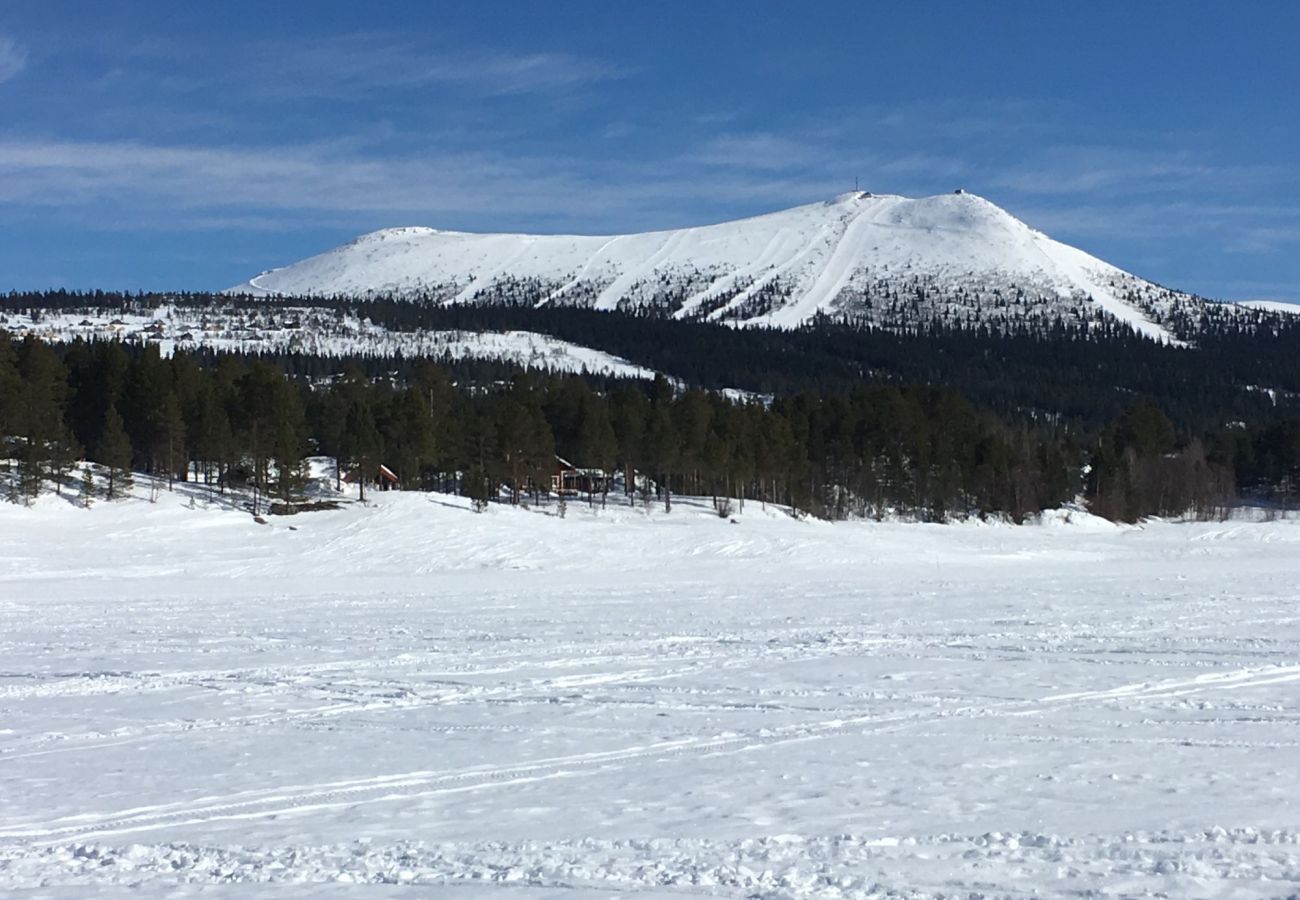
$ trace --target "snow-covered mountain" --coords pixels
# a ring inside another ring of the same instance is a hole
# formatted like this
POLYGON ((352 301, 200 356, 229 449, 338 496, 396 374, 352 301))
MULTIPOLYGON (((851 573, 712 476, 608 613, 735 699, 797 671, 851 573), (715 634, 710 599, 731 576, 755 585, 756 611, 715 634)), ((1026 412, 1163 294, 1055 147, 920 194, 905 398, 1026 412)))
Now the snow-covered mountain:
POLYGON ((1181 324, 1218 305, 1156 285, 1040 233, 982 197, 960 191, 918 199, 858 192, 753 218, 677 230, 610 236, 478 234, 413 227, 380 230, 319 255, 254 277, 230 292, 266 296, 389 296, 447 303, 505 300, 627 310, 652 308, 660 314, 733 323, 794 327, 820 313, 852 315, 888 327, 903 327, 927 320, 998 326, 1018 322, 1118 320, 1155 339, 1169 339, 1186 331, 1181 324))

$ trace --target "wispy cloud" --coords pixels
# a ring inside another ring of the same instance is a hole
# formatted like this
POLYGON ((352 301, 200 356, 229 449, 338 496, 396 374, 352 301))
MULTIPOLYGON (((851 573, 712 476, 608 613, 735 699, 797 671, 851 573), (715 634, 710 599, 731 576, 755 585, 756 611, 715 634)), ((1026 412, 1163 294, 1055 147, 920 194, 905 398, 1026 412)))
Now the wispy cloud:
POLYGON ((156 228, 161 213, 176 227, 193 227, 184 223, 221 223, 232 228, 262 231, 278 220, 286 227, 309 227, 316 217, 302 217, 302 210, 324 212, 357 221, 371 219, 462 227, 616 230, 700 224, 701 207, 753 213, 755 203, 774 208, 828 194, 834 186, 816 177, 722 173, 703 179, 698 169, 682 169, 647 163, 610 162, 594 168, 589 161, 484 152, 421 153, 378 159, 340 143, 293 146, 221 148, 118 142, 0 140, 0 204, 81 213, 98 227, 128 227, 134 222, 156 228), (106 206, 116 211, 110 220, 101 213, 106 206))
POLYGON ((908 154, 880 163, 875 167, 876 171, 890 175, 916 175, 957 177, 967 174, 972 170, 970 164, 960 159, 932 154, 919 153, 921 154, 908 154))
POLYGON ((1280 250, 1293 248, 1300 244, 1300 223, 1295 224, 1270 226, 1251 225, 1241 228, 1230 235, 1224 246, 1225 251, 1235 253, 1258 254, 1270 253, 1280 250))
POLYGON ((799 139, 769 132, 729 133, 711 138, 687 157, 688 161, 714 166, 765 171, 772 171, 809 166, 825 159, 826 151, 799 139))
POLYGON ((909 139, 969 141, 973 139, 992 138, 1004 140, 1011 135, 1052 130, 1068 119, 1075 106, 1070 101, 1015 98, 988 98, 979 100, 935 100, 917 101, 890 107, 876 107, 865 110, 861 117, 869 126, 873 134, 905 135, 909 139))
POLYGON ((77 205, 93 200, 113 200, 132 205, 157 201, 181 209, 209 208, 395 210, 423 208, 431 203, 446 208, 486 178, 503 176, 510 165, 478 156, 377 160, 337 153, 330 146, 238 148, 151 145, 137 142, 0 141, 0 174, 7 176, 0 185, 0 200, 50 206, 77 205))
POLYGON ((479 96, 519 95, 570 90, 625 75, 621 68, 601 60, 559 52, 517 52, 496 48, 458 46, 442 42, 418 41, 388 33, 363 33, 331 37, 306 44, 299 42, 262 42, 235 52, 247 53, 243 75, 234 74, 252 92, 271 99, 317 98, 322 99, 360 99, 382 92, 444 87, 479 96))
POLYGON ((1185 150, 1162 151, 1114 146, 1050 146, 1038 151, 1033 158, 1011 166, 991 178, 990 183, 1006 190, 1035 195, 1090 195, 1123 193, 1140 194, 1161 192, 1200 193, 1257 187, 1277 182, 1288 177, 1286 170, 1273 166, 1258 165, 1220 164, 1185 150))
POLYGON ((27 64, 27 51, 12 38, 0 36, 0 84, 15 77, 25 69, 27 64))

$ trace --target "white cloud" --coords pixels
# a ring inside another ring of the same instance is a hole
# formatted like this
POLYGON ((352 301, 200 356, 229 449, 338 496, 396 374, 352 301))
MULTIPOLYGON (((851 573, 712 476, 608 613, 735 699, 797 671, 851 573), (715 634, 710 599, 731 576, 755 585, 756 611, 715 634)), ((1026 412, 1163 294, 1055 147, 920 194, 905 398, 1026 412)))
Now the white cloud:
POLYGON ((622 76, 622 70, 601 61, 557 52, 520 53, 490 48, 461 47, 415 42, 402 36, 380 33, 361 33, 328 38, 310 43, 265 43, 251 47, 255 56, 245 66, 252 92, 274 99, 310 97, 354 100, 378 91, 444 86, 483 96, 556 92, 622 76))
POLYGON ((99 227, 233 228, 255 230, 312 226, 325 214, 336 220, 478 228, 602 232, 696 225, 702 221, 767 211, 830 195, 837 187, 824 179, 734 172, 704 174, 699 168, 613 161, 594 166, 590 161, 477 152, 430 152, 377 159, 341 144, 224 148, 116 142, 0 140, 0 204, 74 217, 99 227), (106 206, 115 210, 111 219, 102 214, 106 206))
POLYGON ((1280 166, 1251 164, 1221 164, 1184 150, 1153 150, 1116 146, 1053 146, 1037 152, 1031 160, 991 175, 989 183, 1008 190, 1031 195, 1136 195, 1152 193, 1174 193, 1194 198, 1216 193, 1230 193, 1282 183, 1295 175, 1280 166))
POLYGON ((722 134, 710 139, 697 151, 688 157, 690 161, 712 166, 770 171, 802 167, 824 161, 825 152, 794 138, 768 132, 722 134))
POLYGON ((0 36, 0 83, 10 80, 25 69, 27 61, 27 55, 26 50, 11 38, 0 36))

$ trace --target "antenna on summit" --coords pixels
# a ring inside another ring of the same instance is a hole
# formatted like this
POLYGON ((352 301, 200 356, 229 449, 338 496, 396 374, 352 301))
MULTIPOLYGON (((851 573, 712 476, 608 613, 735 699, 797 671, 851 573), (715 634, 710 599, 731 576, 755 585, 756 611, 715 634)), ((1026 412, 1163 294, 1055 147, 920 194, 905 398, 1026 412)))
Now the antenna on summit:
POLYGON ((856 192, 859 191, 859 177, 855 175, 854 191, 856 192))

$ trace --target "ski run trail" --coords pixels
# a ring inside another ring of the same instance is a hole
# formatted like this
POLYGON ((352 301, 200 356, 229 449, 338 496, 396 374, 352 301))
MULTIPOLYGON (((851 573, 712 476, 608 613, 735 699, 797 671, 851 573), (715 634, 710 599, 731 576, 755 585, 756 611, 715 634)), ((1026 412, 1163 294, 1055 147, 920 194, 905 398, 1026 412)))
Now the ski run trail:
POLYGON ((670 514, 611 498, 610 506, 471 511, 459 497, 398 492, 265 524, 185 485, 150 504, 141 483, 134 499, 83 508, 49 495, 29 509, 0 503, 0 894, 26 898, 187 897, 982 897, 1286 897, 1300 894, 1300 520, 1112 525, 1077 511, 1052 513, 1036 524, 819 523, 751 503, 727 520, 701 502, 679 500, 670 514))

